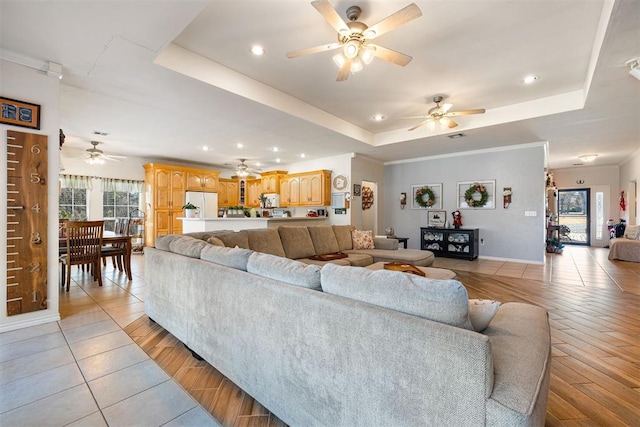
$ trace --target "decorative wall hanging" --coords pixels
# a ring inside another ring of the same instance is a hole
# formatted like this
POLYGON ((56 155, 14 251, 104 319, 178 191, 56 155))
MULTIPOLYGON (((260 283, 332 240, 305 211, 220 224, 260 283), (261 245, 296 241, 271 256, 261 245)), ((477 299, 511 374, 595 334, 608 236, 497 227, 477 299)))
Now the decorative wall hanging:
POLYGON ((457 183, 458 201, 457 209, 495 209, 495 180, 483 180, 481 181, 465 181, 457 183))
POLYGON ((372 207, 374 200, 374 194, 372 189, 366 186, 362 186, 362 210, 366 210, 372 207))
POLYGON ((353 187, 353 195, 354 197, 361 196, 361 185, 359 184, 354 184, 353 187))
POLYGON ((343 175, 339 175, 333 178, 333 187, 337 190, 343 190, 347 187, 348 183, 347 178, 343 175))
POLYGON ((29 103, 8 98, 0 97, 0 108, 1 106, 0 123, 18 126, 34 129, 40 129, 40 105, 29 103))
POLYGON ((510 187, 504 187, 503 190, 503 208, 506 209, 508 208, 512 201, 512 188, 510 187))
POLYGON ((422 184, 412 185, 412 209, 442 209, 442 182, 437 184, 422 184))
POLYGON ((406 205, 407 201, 407 195, 405 192, 401 192, 403 193, 400 193, 400 205, 401 209, 404 209, 406 205))

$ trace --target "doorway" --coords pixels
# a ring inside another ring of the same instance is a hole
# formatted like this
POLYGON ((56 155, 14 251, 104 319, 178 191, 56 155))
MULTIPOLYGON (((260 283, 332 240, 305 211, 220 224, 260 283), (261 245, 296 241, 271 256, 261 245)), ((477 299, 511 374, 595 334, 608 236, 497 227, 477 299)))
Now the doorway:
POLYGON ((378 220, 377 216, 378 206, 378 201, 379 197, 377 183, 363 180, 362 183, 362 230, 372 230, 374 235, 378 234, 378 220))
POLYGON ((583 188, 581 189, 570 189, 558 190, 558 220, 560 241, 565 244, 580 245, 590 246, 590 231, 591 227, 590 212, 590 188, 583 188))

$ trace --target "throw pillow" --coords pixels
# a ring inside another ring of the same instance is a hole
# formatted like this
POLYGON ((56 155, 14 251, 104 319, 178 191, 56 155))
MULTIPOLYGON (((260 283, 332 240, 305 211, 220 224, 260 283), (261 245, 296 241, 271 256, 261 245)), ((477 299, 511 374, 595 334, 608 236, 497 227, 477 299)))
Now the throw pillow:
POLYGON ((372 230, 352 230, 352 234, 353 248, 354 250, 359 249, 375 249, 373 238, 372 230))
POLYGON ((493 318, 496 314, 501 303, 497 301, 481 299, 469 299, 469 318, 473 327, 476 332, 480 332, 487 328, 493 318))
POLYGON ((625 232, 624 237, 628 239, 637 240, 635 239, 640 239, 640 226, 636 225, 634 226, 627 226, 625 232))
POLYGON ((360 301, 457 327, 473 330, 468 314, 469 308, 467 291, 461 283, 455 280, 436 280, 405 273, 387 270, 370 270, 362 268, 342 266, 329 263, 323 266, 321 270, 321 285, 324 292, 360 301))

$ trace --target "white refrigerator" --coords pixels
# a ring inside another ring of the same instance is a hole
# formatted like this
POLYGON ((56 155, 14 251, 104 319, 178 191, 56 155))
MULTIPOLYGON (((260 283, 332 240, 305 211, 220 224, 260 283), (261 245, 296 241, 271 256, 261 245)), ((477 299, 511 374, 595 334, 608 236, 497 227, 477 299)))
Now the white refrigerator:
POLYGON ((192 191, 188 191, 186 194, 186 202, 189 203, 189 202, 198 207, 198 218, 218 218, 218 197, 217 193, 200 192, 192 191))

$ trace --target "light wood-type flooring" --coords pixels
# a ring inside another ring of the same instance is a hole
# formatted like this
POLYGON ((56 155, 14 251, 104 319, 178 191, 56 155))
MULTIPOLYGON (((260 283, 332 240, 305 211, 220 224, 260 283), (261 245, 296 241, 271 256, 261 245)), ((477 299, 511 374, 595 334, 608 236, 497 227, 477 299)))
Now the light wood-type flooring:
MULTIPOLYGON (((454 270, 472 298, 488 298, 504 302, 513 301, 525 302, 541 306, 548 310, 552 332, 552 359, 551 382, 546 421, 547 426, 614 426, 619 425, 640 426, 640 264, 607 260, 607 249, 578 247, 567 247, 563 255, 548 255, 546 265, 522 264, 488 260, 466 261, 438 258, 433 266, 454 270)), ((224 426, 272 426, 285 424, 207 363, 197 360, 169 333, 143 316, 124 328, 135 342, 224 426)))

